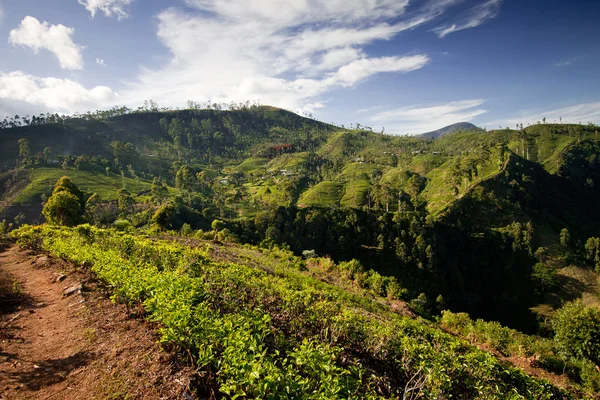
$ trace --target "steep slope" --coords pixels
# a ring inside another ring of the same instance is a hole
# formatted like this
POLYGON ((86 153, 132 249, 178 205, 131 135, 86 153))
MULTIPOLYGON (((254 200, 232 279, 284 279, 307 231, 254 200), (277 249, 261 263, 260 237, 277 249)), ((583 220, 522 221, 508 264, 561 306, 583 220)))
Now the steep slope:
MULTIPOLYGON (((392 280, 356 268, 356 263, 335 264, 326 259, 303 260, 282 249, 260 250, 241 246, 233 250, 237 257, 227 257, 228 249, 219 248, 220 258, 205 243, 182 239, 187 246, 168 240, 131 235, 117 235, 87 226, 74 228, 26 227, 15 233, 21 243, 39 244, 51 254, 60 255, 79 265, 83 262, 104 282, 114 290, 117 299, 142 306, 152 321, 160 323, 161 342, 183 350, 196 364, 199 378, 193 388, 200 397, 218 393, 228 396, 243 393, 244 397, 333 398, 396 398, 411 394, 429 398, 451 397, 466 398, 477 397, 498 398, 509 392, 521 397, 576 398, 582 394, 575 389, 561 389, 473 346, 465 340, 448 334, 437 325, 411 319, 410 313, 400 314, 389 306, 396 295, 392 280), (333 279, 343 282, 340 286, 328 281, 333 279), (367 286, 357 282, 366 277, 367 286)), ((509 344, 516 346, 537 338, 519 337, 507 329, 491 324, 485 328, 508 336, 509 344)), ((464 328, 465 324, 455 324, 449 314, 445 319, 447 329, 464 328)), ((527 343, 527 352, 535 347, 527 343)), ((550 348, 543 355, 554 354, 550 348)))

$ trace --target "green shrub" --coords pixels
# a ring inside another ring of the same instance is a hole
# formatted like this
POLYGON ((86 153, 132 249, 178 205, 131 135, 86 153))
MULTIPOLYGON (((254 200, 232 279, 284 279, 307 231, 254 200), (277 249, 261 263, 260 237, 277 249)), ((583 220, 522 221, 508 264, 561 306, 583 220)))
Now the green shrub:
POLYGON ((558 348, 562 355, 568 358, 579 359, 588 359, 596 364, 600 364, 600 309, 585 306, 581 301, 577 301, 567 304, 557 311, 552 323, 555 333, 554 338, 558 348))
POLYGON ((127 232, 133 229, 130 221, 126 219, 118 219, 113 223, 113 227, 118 231, 123 232, 127 232))

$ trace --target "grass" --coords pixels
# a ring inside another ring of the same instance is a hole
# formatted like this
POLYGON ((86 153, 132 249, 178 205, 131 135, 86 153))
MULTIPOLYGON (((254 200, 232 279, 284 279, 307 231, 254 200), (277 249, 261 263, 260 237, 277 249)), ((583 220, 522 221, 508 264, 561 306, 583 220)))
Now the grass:
POLYGON ((367 195, 371 185, 369 180, 362 179, 364 180, 356 180, 346 184, 344 187, 344 193, 340 201, 340 204, 345 207, 360 207, 365 204, 367 195))
POLYGON ((421 175, 426 175, 431 171, 439 167, 445 163, 447 159, 447 157, 441 155, 431 154, 424 154, 413 157, 410 163, 407 168, 408 169, 417 173, 421 175))
POLYGON ((269 170, 298 170, 304 168, 308 160, 309 156, 309 152, 299 152, 301 153, 284 154, 274 159, 268 163, 269 170))
POLYGON ((16 198, 14 204, 28 204, 42 201, 41 200, 42 193, 48 195, 52 192, 55 182, 63 176, 68 176, 83 192, 97 193, 103 200, 115 200, 117 191, 122 188, 126 189, 134 195, 138 195, 151 190, 151 182, 140 179, 138 180, 118 175, 111 172, 108 176, 104 173, 94 172, 83 170, 78 171, 71 168, 64 169, 58 168, 41 167, 31 169, 29 178, 30 182, 19 194, 16 198))
POLYGON ((318 206, 333 207, 339 205, 343 187, 340 183, 329 181, 323 181, 314 186, 303 193, 298 201, 298 205, 303 206, 309 206, 314 205, 318 206))
POLYGON ((268 158, 257 158, 251 157, 246 159, 240 164, 230 169, 225 172, 236 173, 246 173, 255 172, 259 170, 264 168, 268 162, 268 158))
POLYGON ((381 181, 384 184, 388 184, 396 188, 403 188, 409 180, 411 176, 410 172, 402 168, 391 168, 386 170, 382 176, 381 181))
POLYGON ((346 165, 343 169, 340 175, 341 179, 351 180, 355 180, 368 179, 372 176, 377 174, 381 172, 382 167, 376 164, 370 163, 351 162, 346 165))

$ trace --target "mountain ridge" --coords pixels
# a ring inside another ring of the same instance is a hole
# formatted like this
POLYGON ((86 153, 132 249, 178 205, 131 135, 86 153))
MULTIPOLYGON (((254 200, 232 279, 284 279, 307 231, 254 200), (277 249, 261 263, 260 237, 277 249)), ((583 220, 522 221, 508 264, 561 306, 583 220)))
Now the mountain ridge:
POLYGON ((434 131, 428 132, 418 135, 420 137, 432 139, 436 139, 446 135, 462 131, 483 131, 482 129, 473 124, 466 122, 461 122, 452 124, 434 131))

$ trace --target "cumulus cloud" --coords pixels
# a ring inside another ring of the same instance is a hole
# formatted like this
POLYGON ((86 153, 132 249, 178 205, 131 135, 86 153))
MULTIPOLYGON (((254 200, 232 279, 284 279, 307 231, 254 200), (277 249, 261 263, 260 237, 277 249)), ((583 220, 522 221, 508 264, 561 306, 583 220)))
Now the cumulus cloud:
POLYGON ((488 0, 483 3, 474 7, 467 11, 463 17, 457 22, 452 24, 440 25, 433 30, 442 38, 449 34, 467 29, 474 28, 481 25, 488 20, 494 18, 499 14, 502 3, 502 0, 488 0))
POLYGON ((525 125, 531 124, 535 124, 545 118, 547 122, 553 122, 572 123, 577 124, 581 123, 586 124, 590 122, 596 124, 600 124, 600 101, 596 101, 571 105, 557 108, 533 111, 525 111, 516 116, 489 122, 485 124, 488 127, 494 129, 500 126, 507 127, 513 127, 521 123, 525 125))
POLYGON ((480 107, 484 104, 484 100, 480 99, 474 99, 472 100, 464 100, 424 107, 407 107, 381 112, 374 115, 369 120, 386 126, 386 130, 398 134, 419 134, 433 131, 458 122, 467 122, 471 121, 478 116, 488 112, 480 107))
POLYGON ((408 11, 408 0, 366 0, 361 2, 334 0, 186 0, 187 5, 193 10, 168 9, 158 14, 158 37, 171 53, 172 61, 160 69, 154 70, 145 69, 122 93, 122 98, 133 105, 148 98, 160 99, 163 104, 182 104, 188 99, 199 101, 234 101, 259 100, 264 103, 296 110, 316 109, 313 104, 324 104, 315 97, 335 89, 353 87, 379 73, 404 73, 422 68, 431 60, 426 54, 390 55, 383 57, 369 57, 366 46, 375 42, 389 40, 402 32, 419 27, 439 15, 440 11, 420 8, 408 11))
POLYGON ((119 19, 125 18, 129 16, 126 10, 129 5, 134 1, 132 0, 78 0, 79 4, 83 5, 90 13, 93 19, 98 11, 103 12, 106 17, 116 16, 119 19))
POLYGON ((74 29, 61 25, 51 25, 46 22, 41 22, 37 19, 27 15, 22 21, 19 27, 11 31, 9 35, 9 43, 14 46, 29 47, 36 55, 41 49, 50 51, 58 60, 62 69, 78 70, 82 69, 84 64, 82 54, 83 47, 78 45, 73 42, 74 29))
POLYGON ((66 113, 82 112, 111 104, 115 102, 119 95, 106 86, 98 86, 88 89, 79 83, 70 79, 42 78, 26 74, 20 71, 6 73, 0 73, 0 109, 10 109, 10 102, 23 102, 36 107, 38 112, 43 111, 66 113))
MULTIPOLYGON (((375 75, 385 73, 407 73, 426 67, 431 57, 420 53, 371 55, 368 50, 370 45, 378 41, 387 41, 407 31, 423 26, 443 14, 447 8, 459 4, 464 0, 428 0, 415 4, 406 0, 366 0, 360 1, 334 0, 185 0, 186 8, 171 7, 156 14, 158 39, 170 53, 170 61, 156 69, 143 68, 136 78, 123 84, 118 96, 108 88, 86 89, 76 82, 65 80, 54 86, 47 84, 51 78, 28 77, 31 87, 46 88, 46 98, 37 98, 32 90, 28 96, 11 96, 33 104, 58 107, 64 110, 74 110, 77 97, 83 104, 94 105, 114 101, 135 107, 151 97, 166 106, 182 106, 188 100, 222 102, 257 100, 263 103, 303 112, 312 112, 323 108, 327 102, 323 97, 331 91, 355 87, 375 75), (50 100, 49 89, 62 90, 63 86, 69 86, 71 97, 58 94, 50 100)), ((17 29, 12 43, 31 47, 34 51, 48 49, 58 56, 62 66, 74 69, 82 67, 81 48, 72 42, 72 29, 60 26, 54 27, 28 16, 25 21, 37 29, 17 29), (45 40, 45 34, 26 35, 18 31, 49 31, 54 28, 64 34, 73 46, 60 46, 65 40, 45 40), (64 56, 63 47, 71 49, 71 57, 64 56)), ((99 12, 107 16, 127 17, 127 8, 134 0, 77 0, 94 16, 99 12)), ((98 58, 95 63, 106 66, 104 60, 98 58)))

